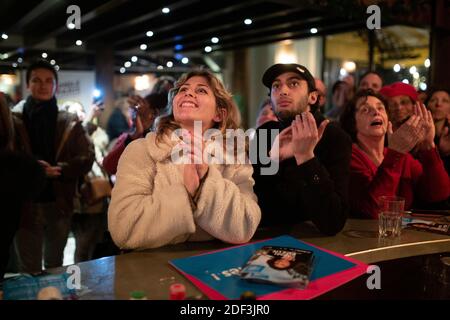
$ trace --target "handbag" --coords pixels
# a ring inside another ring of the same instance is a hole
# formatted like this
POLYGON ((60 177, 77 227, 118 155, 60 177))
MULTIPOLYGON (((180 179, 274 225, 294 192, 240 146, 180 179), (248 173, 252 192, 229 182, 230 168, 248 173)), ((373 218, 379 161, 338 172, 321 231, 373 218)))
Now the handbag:
POLYGON ((104 200, 104 198, 111 196, 112 186, 111 182, 107 174, 99 163, 95 160, 96 164, 102 169, 103 176, 95 176, 92 171, 87 174, 84 178, 84 182, 80 188, 80 196, 82 204, 89 206, 94 205, 104 200))

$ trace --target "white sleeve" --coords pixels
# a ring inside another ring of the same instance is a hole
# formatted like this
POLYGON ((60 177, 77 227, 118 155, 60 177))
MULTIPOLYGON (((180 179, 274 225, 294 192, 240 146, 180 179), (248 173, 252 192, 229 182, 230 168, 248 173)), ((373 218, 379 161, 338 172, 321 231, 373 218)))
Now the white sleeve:
POLYGON ((154 183, 157 172, 155 162, 146 150, 146 144, 145 139, 139 139, 128 145, 121 157, 118 166, 116 183, 113 189, 108 214, 108 225, 113 240, 121 248, 138 249, 159 247, 169 243, 184 242, 196 230, 188 193, 182 183, 174 184, 155 190, 154 183))
POLYGON ((197 208, 194 213, 194 217, 197 225, 214 237, 226 242, 233 243, 244 243, 249 241, 253 236, 260 221, 261 216, 261 212, 257 202, 257 198, 253 191, 254 181, 252 177, 253 169, 251 165, 243 165, 235 166, 233 172, 224 178, 219 170, 215 166, 210 165, 209 170, 197 202, 197 208))

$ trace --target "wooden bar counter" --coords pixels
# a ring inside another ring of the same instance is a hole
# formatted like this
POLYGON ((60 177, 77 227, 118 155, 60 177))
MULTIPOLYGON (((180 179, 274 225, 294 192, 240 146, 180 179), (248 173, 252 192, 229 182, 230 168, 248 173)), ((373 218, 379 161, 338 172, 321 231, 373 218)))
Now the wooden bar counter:
MULTIPOLYGON (((145 292, 148 299, 168 299, 168 287, 175 282, 184 284, 187 290, 186 295, 192 297, 202 295, 199 290, 172 267, 167 262, 173 259, 187 257, 230 246, 219 241, 209 242, 191 242, 154 249, 124 254, 117 256, 98 259, 78 264, 81 270, 81 284, 88 288, 88 292, 82 295, 80 299, 128 299, 131 291, 141 290, 145 292)), ((329 237, 322 236, 309 224, 296 225, 289 229, 259 230, 254 239, 263 239, 288 234, 307 242, 348 256, 369 264, 376 264, 422 256, 450 253, 450 237, 433 233, 403 229, 400 239, 388 241, 378 238, 378 222, 371 220, 354 220, 350 219, 342 232, 335 236, 329 237)), ((338 297, 347 298, 339 295, 338 297)))

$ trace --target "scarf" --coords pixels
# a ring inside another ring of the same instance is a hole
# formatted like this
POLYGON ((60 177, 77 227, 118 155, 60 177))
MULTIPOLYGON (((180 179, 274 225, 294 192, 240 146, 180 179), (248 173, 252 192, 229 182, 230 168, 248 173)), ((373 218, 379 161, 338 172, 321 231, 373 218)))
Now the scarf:
POLYGON ((58 109, 55 97, 47 101, 36 101, 29 95, 25 103, 23 111, 23 120, 29 136, 33 153, 38 159, 46 161, 52 165, 56 165, 55 137, 58 109))

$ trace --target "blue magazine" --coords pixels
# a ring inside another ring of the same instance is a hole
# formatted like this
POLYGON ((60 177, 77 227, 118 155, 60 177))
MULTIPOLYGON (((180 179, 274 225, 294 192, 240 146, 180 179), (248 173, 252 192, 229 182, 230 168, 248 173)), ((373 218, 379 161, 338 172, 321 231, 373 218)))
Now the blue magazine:
POLYGON ((230 248, 222 250, 191 257, 171 260, 170 264, 182 273, 210 298, 215 299, 239 299, 242 293, 246 291, 252 291, 259 299, 309 299, 328 291, 366 272, 367 266, 360 262, 332 252, 322 249, 289 236, 282 236, 271 239, 230 248), (240 270, 256 252, 264 246, 278 246, 289 247, 312 251, 315 257, 314 268, 310 278, 310 283, 306 289, 288 289, 272 284, 251 283, 240 278, 240 270))

